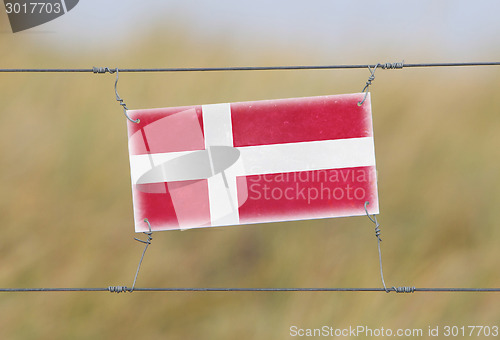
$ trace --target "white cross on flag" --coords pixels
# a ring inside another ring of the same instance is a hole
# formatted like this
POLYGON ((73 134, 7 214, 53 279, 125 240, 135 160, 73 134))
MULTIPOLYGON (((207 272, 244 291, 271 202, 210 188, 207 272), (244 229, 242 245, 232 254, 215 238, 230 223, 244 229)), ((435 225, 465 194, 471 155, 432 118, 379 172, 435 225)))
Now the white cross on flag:
POLYGON ((129 147, 135 224, 136 233, 148 230, 144 219, 148 218, 154 230, 167 230, 349 216, 365 215, 364 202, 369 201, 368 209, 371 214, 378 214, 378 202, 370 95, 360 107, 364 94, 353 94, 221 104, 127 111, 131 119, 140 119, 139 123, 128 122, 129 147))

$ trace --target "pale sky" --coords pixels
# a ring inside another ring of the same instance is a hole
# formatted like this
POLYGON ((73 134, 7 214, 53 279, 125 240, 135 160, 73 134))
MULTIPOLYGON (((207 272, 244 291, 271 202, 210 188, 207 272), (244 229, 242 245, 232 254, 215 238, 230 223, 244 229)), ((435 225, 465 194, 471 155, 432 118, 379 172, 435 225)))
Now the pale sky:
MULTIPOLYGON (((293 47, 298 49, 309 48, 319 53, 348 55, 357 61, 363 61, 363 54, 369 55, 375 50, 378 56, 387 51, 387 57, 400 58, 416 56, 420 59, 456 61, 482 60, 487 61, 500 59, 500 0, 385 0, 376 1, 360 0, 318 0, 314 1, 282 0, 254 0, 250 1, 208 0, 187 1, 183 0, 114 0, 80 0, 79 4, 65 16, 21 34, 38 34, 41 41, 60 46, 72 45, 73 49, 105 48, 125 43, 130 44, 138 43, 157 22, 174 23, 181 29, 188 30, 194 38, 207 42, 221 37, 235 46, 250 49, 293 47)), ((161 32, 167 36, 177 32, 161 32)))

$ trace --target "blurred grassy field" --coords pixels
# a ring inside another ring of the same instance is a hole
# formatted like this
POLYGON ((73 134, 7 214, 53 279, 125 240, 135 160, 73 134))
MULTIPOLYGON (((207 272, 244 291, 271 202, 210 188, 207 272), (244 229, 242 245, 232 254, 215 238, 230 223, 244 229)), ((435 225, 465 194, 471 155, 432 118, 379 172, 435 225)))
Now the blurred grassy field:
MULTIPOLYGON (((3 150, 0 159, 0 227, 0 287, 101 287, 131 284, 143 246, 134 239, 125 118, 114 98, 112 75, 74 74, 0 74, 0 144, 3 150)), ((500 97, 498 93, 499 68, 377 70, 372 95, 380 201, 385 277, 388 285, 427 287, 500 287, 500 232, 497 214, 500 201, 499 156, 500 97)), ((290 325, 311 328, 327 325, 338 327, 364 325, 375 328, 425 328, 437 325, 499 325, 499 294, 422 294, 403 295, 372 293, 137 293, 130 294, 88 293, 0 293, 0 338, 5 339, 156 339, 287 339, 290 325)), ((141 287, 381 287, 373 225, 366 217, 336 219, 157 233, 143 263, 137 286, 141 287)), ((243 72, 219 73, 121 74, 118 90, 130 109, 360 92, 369 74, 367 70, 351 71, 243 72)), ((203 55, 179 32, 176 39, 160 39, 154 35, 141 46, 123 46, 106 56, 52 52, 34 43, 32 37, 23 37, 12 43, 10 35, 0 34, 0 44, 9 48, 0 50, 0 67, 118 67, 247 65, 247 60, 222 42, 203 46, 203 55)), ((268 65, 308 63, 307 51, 292 56, 285 51, 253 60, 252 64, 268 65)))

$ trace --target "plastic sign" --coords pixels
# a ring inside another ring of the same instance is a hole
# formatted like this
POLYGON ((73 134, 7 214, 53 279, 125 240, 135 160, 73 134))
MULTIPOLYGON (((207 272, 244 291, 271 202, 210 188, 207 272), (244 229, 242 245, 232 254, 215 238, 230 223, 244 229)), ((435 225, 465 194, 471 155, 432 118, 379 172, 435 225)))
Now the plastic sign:
POLYGON ((148 231, 143 219, 148 218, 154 230, 182 229, 361 215, 365 215, 364 202, 369 201, 369 214, 378 214, 378 202, 372 120, 369 94, 363 106, 358 104, 365 94, 340 95, 234 103, 128 111, 128 115, 139 123, 128 122, 129 147, 135 224, 136 232, 148 231))

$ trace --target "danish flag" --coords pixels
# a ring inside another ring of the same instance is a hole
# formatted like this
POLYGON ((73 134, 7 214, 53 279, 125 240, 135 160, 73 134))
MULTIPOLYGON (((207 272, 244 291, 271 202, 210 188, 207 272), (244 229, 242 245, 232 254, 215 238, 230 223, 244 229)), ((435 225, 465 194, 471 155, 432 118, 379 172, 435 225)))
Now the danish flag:
POLYGON ((132 120, 139 119, 138 123, 128 122, 129 147, 135 226, 136 232, 147 231, 146 217, 154 230, 168 230, 348 216, 365 215, 364 202, 369 201, 369 214, 379 213, 370 96, 360 105, 364 93, 352 94, 167 108, 127 111, 132 120))

